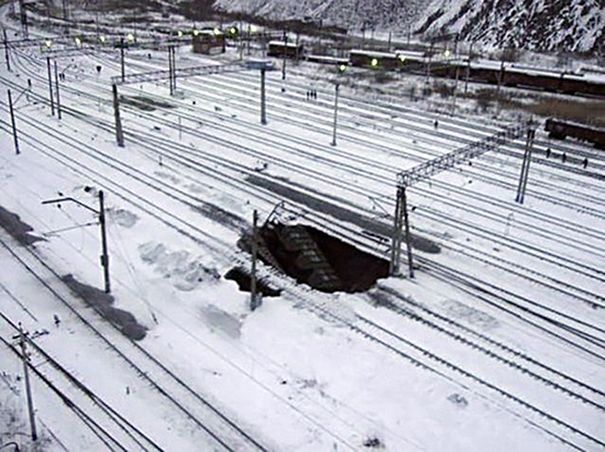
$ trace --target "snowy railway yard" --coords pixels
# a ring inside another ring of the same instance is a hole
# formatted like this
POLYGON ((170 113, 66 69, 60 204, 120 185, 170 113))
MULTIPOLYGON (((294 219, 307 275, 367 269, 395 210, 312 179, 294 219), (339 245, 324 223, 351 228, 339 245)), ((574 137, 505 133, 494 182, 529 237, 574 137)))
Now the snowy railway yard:
MULTIPOLYGON (((414 279, 408 277, 406 253, 401 255, 402 276, 389 277, 375 268, 388 268, 398 172, 482 140, 515 123, 478 116, 455 116, 416 109, 403 99, 371 97, 341 85, 336 145, 331 145, 335 89, 330 81, 318 82, 312 66, 290 67, 285 82, 279 70, 266 72, 267 125, 259 124, 259 70, 241 70, 178 79, 176 96, 170 95, 167 81, 118 86, 125 147, 116 145, 111 78, 120 75, 120 50, 107 48, 58 56, 61 115, 51 114, 46 56, 38 46, 10 48, 10 71, 2 64, 0 83, 12 92, 20 153, 15 154, 7 96, 0 95, 0 423, 12 406, 20 431, 8 435, 0 424, 0 445, 29 435, 18 324, 28 333, 29 370, 39 434, 46 450, 282 450, 286 451, 383 450, 603 450, 605 441, 605 153, 580 142, 550 140, 540 124, 536 132, 524 204, 514 202, 525 145, 524 136, 407 189, 415 268, 414 279), (380 275, 369 290, 317 291, 261 261, 256 268, 261 281, 281 294, 263 297, 261 306, 250 312, 250 294, 224 276, 236 267, 250 269, 250 255, 238 241, 251 230, 253 210, 264 220, 290 226, 304 225, 353 246, 370 257, 337 265, 350 265, 365 282, 364 270, 380 275), (112 296, 105 294, 99 260, 100 238, 95 213, 67 199, 58 206, 41 202, 69 197, 96 209, 99 190, 104 192, 112 296), (317 99, 309 99, 308 90, 317 90, 317 99)), ((167 51, 129 49, 126 54, 127 75, 167 69, 167 51)), ((232 49, 220 57, 196 55, 185 45, 175 52, 178 68, 222 64, 239 56, 232 49)), ((2 8, 2 25, 14 36, 19 27, 2 8)), ((46 36, 31 26, 30 36, 46 36)))

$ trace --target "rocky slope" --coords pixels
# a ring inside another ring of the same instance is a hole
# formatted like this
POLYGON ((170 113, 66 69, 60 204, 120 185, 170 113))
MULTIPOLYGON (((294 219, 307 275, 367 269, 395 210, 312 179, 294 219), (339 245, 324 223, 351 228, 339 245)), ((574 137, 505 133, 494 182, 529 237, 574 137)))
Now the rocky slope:
POLYGON ((459 32, 462 39, 467 41, 476 40, 485 45, 496 47, 514 47, 537 50, 605 53, 605 3, 601 0, 216 0, 215 6, 228 11, 239 11, 278 19, 297 18, 320 19, 352 29, 371 28, 405 32, 410 24, 413 30, 424 35, 459 32))

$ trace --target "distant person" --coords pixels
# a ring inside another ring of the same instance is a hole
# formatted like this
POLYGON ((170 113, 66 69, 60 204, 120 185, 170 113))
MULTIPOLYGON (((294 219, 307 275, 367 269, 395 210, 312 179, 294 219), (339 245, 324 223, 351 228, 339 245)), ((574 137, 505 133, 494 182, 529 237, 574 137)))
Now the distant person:
POLYGON ((566 155, 565 151, 562 155, 562 162, 565 163, 567 158, 566 155))
POLYGON ((60 327, 59 326, 61 322, 57 314, 54 314, 53 317, 54 322, 56 327, 60 327))
POLYGON ((434 126, 435 130, 437 130, 439 125, 438 120, 435 120, 434 122, 434 126))
POLYGON ((586 158, 584 158, 583 162, 583 166, 586 170, 588 163, 588 159, 586 158))
POLYGON ((551 152, 551 148, 549 146, 546 150, 546 158, 548 159, 550 156, 551 152))

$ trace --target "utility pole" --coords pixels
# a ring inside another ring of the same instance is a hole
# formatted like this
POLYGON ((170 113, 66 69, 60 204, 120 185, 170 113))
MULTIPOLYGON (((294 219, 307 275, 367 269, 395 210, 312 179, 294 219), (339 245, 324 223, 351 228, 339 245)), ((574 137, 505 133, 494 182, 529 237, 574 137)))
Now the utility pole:
POLYGON ((517 194, 516 198, 516 202, 523 204, 529 174, 529 170, 533 145, 533 142, 535 134, 535 129, 531 128, 531 124, 527 130, 527 135, 525 148, 523 161, 519 181, 517 194))
POLYGON ((243 60, 244 40, 244 35, 242 22, 240 19, 239 23, 238 36, 239 46, 238 51, 239 49, 239 60, 243 60))
MULTIPOLYGON (((247 51, 246 53, 249 57, 250 53, 251 37, 251 24, 248 24, 247 31, 247 51)), ((263 38, 263 43, 264 41, 264 36, 263 38)))
MULTIPOLYGON (((67 4, 67 0, 62 0, 63 19, 65 21, 67 21, 68 17, 68 11, 67 4)), ((67 28, 67 25, 66 26, 67 28)))
POLYGON ((390 267, 389 271, 391 276, 398 276, 400 273, 400 265, 402 234, 402 229, 405 229, 405 238, 407 250, 409 273, 410 278, 414 278, 412 249, 411 246, 411 238, 407 208, 406 187, 398 184, 396 198, 396 206, 394 218, 394 224, 392 236, 391 254, 390 267))
POLYGON ((120 52, 121 70, 121 74, 122 82, 124 82, 125 76, 125 71, 124 52, 124 37, 120 38, 120 52))
POLYGON ((260 111, 261 113, 261 124, 265 125, 267 124, 266 113, 266 105, 265 82, 265 74, 266 70, 264 67, 260 69, 261 91, 260 95, 261 107, 260 111))
POLYGON ((283 32, 283 37, 284 45, 283 54, 282 75, 282 80, 286 80, 286 61, 287 57, 288 41, 287 31, 285 29, 283 32))
POLYGON ((505 69, 504 64, 504 60, 502 59, 501 61, 500 70, 498 74, 497 87, 497 100, 499 103, 499 97, 501 85, 503 81, 505 69))
POLYGON ((6 30, 7 29, 3 29, 3 39, 5 52, 5 56, 7 68, 8 71, 11 72, 10 60, 10 56, 9 52, 7 35, 6 30))
POLYGON ((339 83, 336 83, 335 86, 334 110, 333 131, 333 135, 331 145, 335 147, 337 143, 336 139, 337 135, 337 115, 338 109, 339 87, 339 83))
POLYGON ((468 84, 470 75, 471 65, 472 54, 474 41, 472 41, 470 45, 468 58, 467 63, 466 72, 465 89, 464 87, 465 93, 466 94, 467 94, 468 88, 468 84))
POLYGON ((402 204, 402 208, 404 217, 405 235, 406 246, 407 250, 408 264, 409 275, 412 280, 414 278, 413 261, 410 228, 408 215, 407 204, 407 200, 405 187, 402 187, 401 192, 402 204))
POLYGON ((452 114, 453 115, 455 114, 456 106, 457 93, 459 77, 459 70, 460 68, 458 62, 456 62, 455 76, 455 80, 453 92, 452 114))
POLYGON ((8 95, 10 114, 13 133, 14 141, 15 151, 17 155, 20 154, 16 125, 13 106, 12 97, 10 89, 8 89, 8 95))
POLYGON ((51 68, 50 57, 47 57, 48 82, 49 84, 49 93, 50 99, 51 113, 54 117, 55 112, 54 107, 54 102, 52 86, 52 77, 51 68))
POLYGON ((172 46, 168 46, 168 50, 169 68, 169 92, 172 97, 174 93, 173 88, 173 70, 172 63, 173 65, 172 54, 172 46))
POLYGON ((459 33, 456 33, 455 37, 454 46, 454 54, 457 59, 458 56, 458 51, 459 37, 459 33))
POLYGON ((101 190, 98 191, 99 207, 99 220, 101 231, 102 252, 101 259, 101 264, 103 268, 104 272, 104 285, 105 293, 110 293, 110 284, 109 263, 109 259, 107 246, 106 227, 105 213, 104 202, 104 192, 101 190))
POLYGON ((253 224, 251 246, 252 261, 251 264, 251 280, 250 293, 251 291, 250 306, 252 312, 260 305, 257 302, 257 286, 256 273, 257 251, 258 242, 257 241, 257 228, 258 214, 256 208, 253 213, 253 224))
POLYGON ((60 120, 62 119, 61 114, 60 94, 59 87, 58 69, 56 59, 54 62, 55 86, 56 86, 57 108, 58 118, 60 120))
POLYGON ((119 98, 117 85, 113 83, 112 87, 115 124, 116 140, 119 147, 124 147, 124 139, 123 132, 120 115, 119 104, 119 98))
MULTIPOLYGON (((96 209, 72 197, 65 197, 43 201, 42 204, 58 204, 70 201, 92 212, 98 216, 101 233, 101 245, 102 253, 100 257, 101 266, 103 267, 104 285, 104 289, 105 293, 110 293, 109 257, 108 252, 106 229, 106 221, 104 203, 104 194, 102 190, 98 190, 99 211, 96 209)), ((92 188, 86 187, 84 191, 89 192, 92 188)))
POLYGON ((25 4, 24 0, 19 0, 20 16, 20 20, 22 28, 22 33, 24 38, 28 40, 28 32, 27 15, 25 7, 25 4))
POLYGON ((170 94, 172 95, 176 94, 176 51, 174 45, 169 47, 170 69, 169 67, 171 85, 170 90, 170 94))
POLYGON ((298 66, 299 61, 300 57, 299 49, 300 47, 299 43, 300 41, 300 36, 298 30, 296 33, 295 46, 296 44, 296 65, 298 66))
POLYGON ((21 353, 23 365, 24 376, 24 380, 26 388, 26 392, 31 433, 32 441, 36 441, 38 436, 37 435, 34 412, 34 407, 31 388, 29 376, 28 361, 29 359, 27 354, 25 334, 22 327, 21 323, 19 323, 19 344, 21 349, 21 353))
POLYGON ((426 83, 427 85, 430 81, 431 69, 432 57, 433 51, 433 47, 434 43, 432 42, 431 42, 429 51, 427 67, 426 76, 426 83))

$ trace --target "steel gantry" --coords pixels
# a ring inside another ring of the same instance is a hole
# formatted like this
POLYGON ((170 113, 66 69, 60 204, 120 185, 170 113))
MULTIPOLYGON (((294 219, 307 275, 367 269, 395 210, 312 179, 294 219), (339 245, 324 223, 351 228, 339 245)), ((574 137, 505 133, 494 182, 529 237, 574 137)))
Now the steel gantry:
POLYGON ((477 142, 471 143, 460 148, 431 160, 422 163, 410 169, 398 173, 397 180, 396 202, 391 244, 390 271, 391 276, 400 275, 400 267, 401 247, 404 240, 406 244, 409 276, 414 277, 412 250, 411 243, 410 224, 408 216, 406 189, 417 183, 430 178, 439 173, 447 170, 497 148, 507 143, 518 139, 527 133, 527 139, 524 158, 517 196, 517 201, 522 202, 527 180, 531 155, 531 148, 535 131, 535 125, 529 121, 523 124, 510 126, 477 142))
POLYGON ((272 63, 268 61, 256 61, 238 62, 219 65, 209 65, 180 68, 176 68, 176 64, 173 50, 169 50, 169 70, 161 70, 117 76, 111 77, 114 111, 116 139, 118 146, 124 147, 124 137, 119 105, 120 99, 118 90, 118 86, 140 83, 153 82, 165 80, 169 80, 170 84, 170 95, 176 94, 176 79, 196 76, 200 76, 223 73, 236 72, 255 69, 260 70, 261 80, 260 100, 261 104, 261 124, 266 124, 265 71, 273 69, 272 63))

